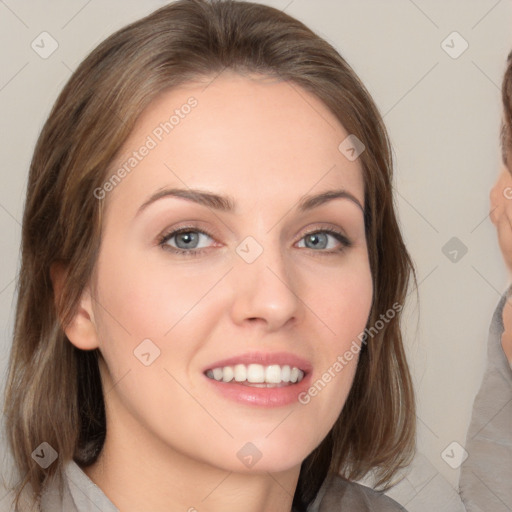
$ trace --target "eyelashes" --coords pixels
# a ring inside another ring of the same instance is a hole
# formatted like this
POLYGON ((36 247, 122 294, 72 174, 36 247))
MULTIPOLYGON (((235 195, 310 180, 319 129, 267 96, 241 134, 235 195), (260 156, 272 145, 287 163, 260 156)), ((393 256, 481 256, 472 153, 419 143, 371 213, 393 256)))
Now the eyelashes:
MULTIPOLYGON (((184 235, 185 243, 192 242, 200 242, 202 237, 214 239, 212 235, 206 231, 195 226, 186 226, 164 233, 158 237, 158 245, 163 249, 177 255, 187 257, 195 257, 200 256, 211 250, 211 247, 185 249, 173 246, 168 243, 173 239, 184 235)), ((307 239, 309 241, 317 244, 322 245, 321 236, 326 235, 332 237, 341 245, 337 248, 328 250, 319 250, 309 247, 303 247, 314 253, 329 256, 338 255, 343 252, 348 248, 352 246, 352 243, 345 234, 330 227, 326 228, 318 227, 317 229, 309 231, 302 236, 300 241, 307 239)))

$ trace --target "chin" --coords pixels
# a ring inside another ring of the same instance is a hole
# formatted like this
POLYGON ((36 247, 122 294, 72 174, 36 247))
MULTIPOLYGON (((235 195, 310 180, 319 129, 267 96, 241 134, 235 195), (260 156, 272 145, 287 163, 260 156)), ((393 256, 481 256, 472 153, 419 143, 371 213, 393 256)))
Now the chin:
POLYGON ((297 443, 292 447, 287 444, 282 444, 268 443, 264 446, 256 440, 244 442, 235 441, 236 448, 224 450, 215 457, 214 465, 224 470, 239 473, 249 474, 251 473, 256 474, 277 473, 289 471, 300 466, 308 454, 302 450, 297 454, 297 447, 299 446, 303 448, 303 444, 297 443))
POLYGON ((263 454, 262 458, 256 462, 253 466, 242 464, 237 464, 231 470, 240 473, 251 474, 264 474, 273 473, 271 474, 286 472, 295 469, 299 469, 306 455, 305 453, 304 458, 291 457, 289 458, 279 456, 271 456, 263 454))

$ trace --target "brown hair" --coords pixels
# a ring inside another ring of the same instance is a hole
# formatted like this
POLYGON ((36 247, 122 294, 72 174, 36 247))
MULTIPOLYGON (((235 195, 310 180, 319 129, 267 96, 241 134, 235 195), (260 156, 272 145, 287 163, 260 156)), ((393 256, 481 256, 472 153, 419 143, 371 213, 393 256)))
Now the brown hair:
MULTIPOLYGON (((405 247, 394 211, 392 188, 392 156, 388 136, 377 107, 355 73, 334 48, 300 22, 276 9, 255 3, 226 0, 179 0, 117 31, 98 46, 77 68, 57 99, 37 141, 30 168, 22 233, 22 256, 13 344, 10 356, 5 404, 7 437, 19 476, 16 504, 26 483, 38 497, 48 478, 61 474, 64 463, 72 459, 84 467, 94 462, 103 447, 106 425, 102 388, 98 367, 99 350, 80 351, 67 340, 62 327, 70 320, 93 269, 100 245, 103 201, 98 201, 92 192, 103 184, 108 170, 143 110, 162 92, 195 79, 213 77, 227 68, 241 73, 253 72, 289 81, 315 94, 334 114, 348 132, 357 136, 367 148, 359 157, 365 175, 365 226, 374 291, 368 327, 376 325, 383 313, 404 302, 413 265, 405 247), (56 462, 44 470, 32 460, 30 453, 45 440, 60 454, 56 462), (50 265, 60 261, 69 271, 56 305, 50 278, 50 265)), ((328 472, 336 472, 353 481, 373 471, 377 486, 387 486, 398 469, 411 462, 415 441, 415 407, 412 384, 400 334, 400 311, 362 347, 354 382, 340 417, 322 443, 303 461, 293 506, 303 510, 313 499, 328 472)))
POLYGON ((502 95, 503 117, 501 127, 501 138, 502 160, 512 174, 512 166, 510 165, 512 157, 512 52, 510 52, 507 59, 507 66, 504 75, 502 85, 502 95))

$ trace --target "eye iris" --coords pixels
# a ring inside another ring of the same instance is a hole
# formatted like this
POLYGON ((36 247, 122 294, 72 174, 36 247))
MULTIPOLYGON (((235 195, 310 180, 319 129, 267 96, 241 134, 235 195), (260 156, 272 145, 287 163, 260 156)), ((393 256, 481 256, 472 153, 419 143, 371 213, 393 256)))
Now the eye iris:
POLYGON ((190 243, 190 241, 194 241, 194 239, 197 245, 199 235, 197 234, 199 233, 191 232, 183 232, 176 235, 176 244, 179 248, 183 248, 186 249, 190 248, 190 245, 185 245, 185 247, 180 247, 179 243, 180 239, 185 239, 185 244, 190 243))
POLYGON ((318 241, 320 237, 322 237, 326 238, 326 236, 328 235, 324 234, 314 233, 316 234, 311 234, 306 237, 306 245, 308 241, 311 241, 313 243, 313 247, 318 247, 318 241))

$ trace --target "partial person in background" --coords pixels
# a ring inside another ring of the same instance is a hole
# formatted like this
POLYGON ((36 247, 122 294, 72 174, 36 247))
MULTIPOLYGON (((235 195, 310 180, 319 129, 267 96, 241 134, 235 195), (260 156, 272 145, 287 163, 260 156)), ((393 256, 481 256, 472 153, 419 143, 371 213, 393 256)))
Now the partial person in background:
MULTIPOLYGON (((468 456, 461 468, 460 494, 468 512, 512 512, 512 285, 501 297, 493 316, 489 333, 487 356, 487 365, 480 389, 475 399, 472 417, 465 446, 468 456)), ((490 194, 491 204, 490 218, 497 229, 499 244, 508 270, 512 273, 512 51, 508 57, 502 88, 503 116, 501 133, 502 163, 499 177, 490 194)))

